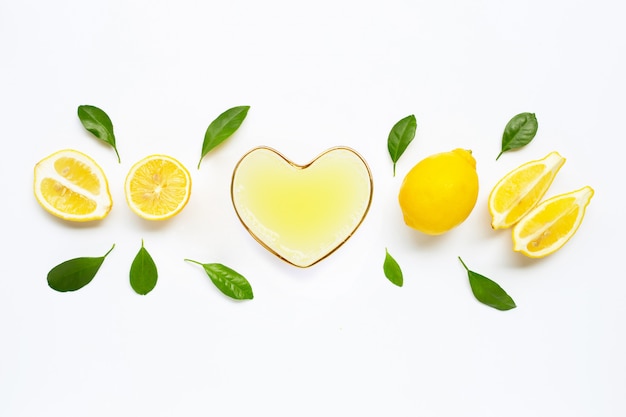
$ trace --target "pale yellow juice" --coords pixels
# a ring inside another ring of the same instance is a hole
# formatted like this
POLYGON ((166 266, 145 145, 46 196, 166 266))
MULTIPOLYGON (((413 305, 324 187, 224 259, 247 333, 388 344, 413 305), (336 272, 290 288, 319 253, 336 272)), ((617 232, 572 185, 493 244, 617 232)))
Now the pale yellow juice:
POLYGON ((299 166, 288 161, 270 148, 257 148, 243 158, 237 167, 233 176, 232 195, 235 208, 239 217, 252 235, 274 253, 296 266, 307 266, 323 258, 347 240, 361 223, 371 203, 372 184, 371 175, 365 162, 355 152, 345 148, 336 148, 328 151, 307 166, 299 166))

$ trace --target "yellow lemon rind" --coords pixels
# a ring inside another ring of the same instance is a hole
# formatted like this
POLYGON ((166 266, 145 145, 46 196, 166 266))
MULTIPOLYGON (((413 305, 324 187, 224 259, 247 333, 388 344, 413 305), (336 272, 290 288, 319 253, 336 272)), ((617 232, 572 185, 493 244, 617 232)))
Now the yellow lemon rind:
POLYGON ((513 250, 521 253, 531 258, 542 258, 559 250, 574 236, 581 224, 590 201, 594 194, 593 188, 586 186, 577 190, 555 196, 542 202, 538 205, 525 216, 513 227, 512 236, 514 245, 513 250), (573 210, 577 210, 576 216, 567 232, 559 237, 551 244, 539 250, 533 250, 532 247, 540 245, 543 238, 551 234, 550 228, 558 221, 567 215, 573 212, 573 210), (568 204, 569 210, 557 212, 551 218, 536 225, 535 231, 527 235, 523 235, 524 231, 532 227, 538 216, 552 205, 568 198, 572 202, 568 204))
POLYGON ((458 148, 451 151, 434 154, 427 157, 418 162, 406 175, 401 185, 398 198, 405 224, 413 229, 428 235, 441 235, 457 227, 467 219, 473 210, 477 201, 479 185, 478 177, 475 167, 475 160, 470 151, 458 148), (456 201, 449 201, 451 198, 456 201))
POLYGON ((38 162, 34 168, 34 195, 39 204, 49 213, 57 217, 67 221, 78 222, 85 222, 104 219, 108 215, 112 208, 113 203, 109 188, 108 181, 104 172, 97 162, 87 155, 79 151, 71 149, 64 149, 53 153, 38 162), (95 209, 89 213, 81 214, 71 213, 58 209, 43 193, 41 187, 42 182, 47 178, 51 179, 71 191, 81 195, 95 203, 95 209), (100 184, 101 193, 95 194, 79 187, 56 172, 54 164, 60 157, 66 157, 74 159, 92 168, 92 172, 97 178, 100 184))
POLYGON ((489 195, 488 200, 488 207, 492 220, 491 225, 494 230, 508 228, 514 225, 537 205, 537 204, 546 193, 560 169, 567 160, 554 150, 543 158, 527 162, 509 172, 496 183, 489 195), (540 165, 544 165, 544 169, 542 175, 538 176, 515 193, 516 197, 507 206, 506 210, 500 211, 495 209, 496 203, 495 201, 503 187, 509 183, 513 177, 524 171, 540 165), (519 213, 514 218, 509 218, 512 211, 523 203, 528 205, 527 209, 519 213), (525 198, 534 191, 534 201, 526 201, 525 198), (545 174, 549 176, 541 185, 540 182, 545 178, 545 174), (541 186, 544 188, 538 189, 535 188, 541 186))

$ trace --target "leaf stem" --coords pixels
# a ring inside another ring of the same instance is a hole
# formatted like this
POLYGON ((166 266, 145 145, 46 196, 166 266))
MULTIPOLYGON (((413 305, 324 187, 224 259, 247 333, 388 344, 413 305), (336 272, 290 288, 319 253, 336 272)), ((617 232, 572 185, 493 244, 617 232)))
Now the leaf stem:
POLYGON ((114 249, 115 245, 114 243, 111 248, 103 255, 103 258, 106 258, 113 249, 114 249))
POLYGON ((458 257, 459 261, 461 262, 463 266, 466 270, 467 271, 469 272, 469 269, 463 261, 459 255, 458 257))
POLYGON ((185 261, 197 264, 202 266, 203 264, 200 262, 190 259, 185 258, 184 261, 185 261))

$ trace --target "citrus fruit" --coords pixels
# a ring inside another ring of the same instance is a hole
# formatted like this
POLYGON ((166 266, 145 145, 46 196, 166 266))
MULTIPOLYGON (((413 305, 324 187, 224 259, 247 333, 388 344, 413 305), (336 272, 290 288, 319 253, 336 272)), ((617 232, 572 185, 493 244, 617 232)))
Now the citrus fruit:
POLYGON ((492 218, 491 226, 495 229, 509 228, 515 224, 538 203, 545 194, 552 183, 557 173, 565 162, 565 158, 556 152, 552 152, 541 159, 527 162, 508 173, 497 182, 490 194, 488 200, 488 208, 492 218))
POLYGON ((153 220, 163 220, 173 217, 183 209, 189 200, 191 189, 191 177, 186 167, 174 158, 164 155, 150 155, 134 164, 127 174, 125 182, 125 194, 127 202, 132 211, 144 219, 153 220))
POLYGON ((563 246, 575 234, 583 219, 587 207, 594 193, 592 187, 586 186, 578 190, 555 196, 540 203, 526 215, 513 227, 512 234, 514 246, 514 250, 533 258, 540 258, 555 252, 563 246))
POLYGON ((462 223, 469 216, 475 205, 478 194, 478 178, 476 170, 476 163, 470 151, 462 149, 432 155, 417 163, 408 173, 403 180, 398 197, 405 223, 410 227, 430 235, 438 235, 446 232, 462 223))
POLYGON ((34 193, 37 200, 42 207, 50 213, 65 220, 81 222, 101 219, 107 216, 112 207, 112 201, 106 177, 100 166, 90 157, 76 150, 67 149, 56 152, 39 161, 35 166, 34 173, 34 193))

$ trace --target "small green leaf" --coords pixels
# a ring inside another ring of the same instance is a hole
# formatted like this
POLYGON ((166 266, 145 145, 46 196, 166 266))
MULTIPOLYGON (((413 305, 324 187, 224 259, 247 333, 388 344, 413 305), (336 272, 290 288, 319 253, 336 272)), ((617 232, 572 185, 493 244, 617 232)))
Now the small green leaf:
POLYGON ((107 256, 115 246, 114 244, 109 251, 103 257, 83 257, 71 259, 60 264, 51 269, 47 276, 48 285, 55 290, 61 292, 75 291, 89 284, 95 276, 107 256))
POLYGON ((117 156, 119 163, 120 161, 120 157, 116 146, 116 142, 114 134, 112 121, 104 111, 97 107, 89 105, 80 105, 78 108, 78 116, 85 129, 92 133, 96 137, 112 146, 117 156))
POLYGON ((396 123, 391 130, 388 137, 388 150, 393 162, 393 175, 395 176, 396 163, 402 155, 414 138, 417 126, 415 115, 409 115, 396 123))
POLYGON ((495 282, 484 276, 468 269, 468 268, 460 257, 458 257, 463 266, 467 270, 470 286, 474 295, 477 300, 484 304, 499 310, 505 311, 516 307, 515 301, 495 282))
POLYGON ((395 259, 390 255, 386 248, 386 253, 383 268, 385 276, 389 279, 389 281, 398 286, 402 288, 403 282, 403 274, 401 269, 399 265, 395 259))
POLYGON ((532 141, 536 134, 538 129, 538 123, 534 113, 525 112, 516 115, 509 121, 505 127, 502 138, 501 151, 497 156, 496 160, 505 152, 511 150, 520 148, 526 145, 532 141))
POLYGON ((189 259, 184 260, 201 265, 214 284, 221 292, 230 297, 238 300, 253 299, 253 292, 251 286, 245 277, 227 266, 217 263, 211 263, 205 264, 189 259))
POLYGON ((240 127, 247 115, 250 106, 238 106, 227 110, 221 114, 213 121, 209 125, 205 133, 200 160, 198 164, 198 169, 203 157, 209 152, 227 139, 240 127))
POLYGON ((137 294, 145 295, 152 291, 156 285, 158 277, 157 267, 151 256, 145 248, 143 241, 140 249, 133 261, 130 270, 130 282, 131 286, 137 294))

